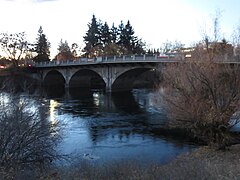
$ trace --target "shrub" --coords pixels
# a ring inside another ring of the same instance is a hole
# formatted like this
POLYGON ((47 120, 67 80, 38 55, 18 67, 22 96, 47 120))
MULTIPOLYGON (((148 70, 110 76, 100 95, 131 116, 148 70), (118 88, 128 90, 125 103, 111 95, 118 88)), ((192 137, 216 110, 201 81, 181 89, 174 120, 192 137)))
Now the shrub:
POLYGON ((166 67, 163 73, 163 81, 164 87, 163 100, 166 104, 166 108, 170 122, 170 127, 181 127, 189 130, 198 138, 206 142, 210 146, 217 149, 224 149, 233 142, 233 134, 230 129, 239 122, 239 113, 240 87, 240 67, 236 64, 225 64, 218 60, 219 56, 214 57, 212 53, 209 56, 208 52, 203 49, 196 49, 194 56, 189 60, 182 61, 177 64, 173 64, 166 67), (235 120, 230 121, 231 118, 235 120))
POLYGON ((25 168, 42 169, 51 163, 55 159, 60 157, 56 152, 54 147, 60 139, 58 132, 57 123, 52 124, 46 119, 41 116, 41 111, 33 110, 28 103, 24 103, 20 98, 13 98, 7 102, 2 101, 0 105, 0 169, 2 169, 6 172, 10 170, 13 171, 17 171, 21 170, 25 168))

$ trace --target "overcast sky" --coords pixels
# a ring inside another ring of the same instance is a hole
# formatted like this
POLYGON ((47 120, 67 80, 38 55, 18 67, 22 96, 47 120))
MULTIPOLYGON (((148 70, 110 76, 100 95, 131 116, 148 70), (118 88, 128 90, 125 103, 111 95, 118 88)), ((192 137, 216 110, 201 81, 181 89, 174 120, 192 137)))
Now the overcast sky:
POLYGON ((117 27, 122 19, 125 24, 129 20, 133 27, 137 36, 145 41, 150 47, 159 48, 164 41, 168 40, 173 41, 177 40, 188 45, 198 41, 202 38, 202 32, 205 31, 209 34, 213 34, 212 25, 217 10, 221 12, 220 24, 221 30, 221 34, 230 40, 230 36, 235 28, 240 24, 240 0, 0 0, 0 32, 7 32, 11 33, 25 31, 29 40, 35 41, 39 27, 42 26, 44 32, 51 44, 51 56, 56 55, 58 45, 61 39, 68 41, 69 45, 76 43, 83 46, 83 37, 88 29, 87 25, 91 20, 93 13, 97 19, 108 22, 110 27, 114 22, 117 27))

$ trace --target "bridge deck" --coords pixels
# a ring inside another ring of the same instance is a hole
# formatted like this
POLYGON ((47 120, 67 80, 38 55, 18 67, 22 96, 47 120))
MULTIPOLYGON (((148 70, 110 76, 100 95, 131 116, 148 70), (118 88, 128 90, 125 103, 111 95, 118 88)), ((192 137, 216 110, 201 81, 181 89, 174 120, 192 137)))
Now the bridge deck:
POLYGON ((110 56, 106 57, 88 58, 80 58, 76 60, 65 60, 61 61, 55 60, 57 61, 44 62, 34 63, 33 66, 36 67, 49 67, 68 66, 72 66, 87 65, 104 64, 108 64, 127 63, 133 63, 160 62, 176 62, 180 60, 176 58, 168 56, 169 57, 155 56, 157 55, 152 56, 142 55, 134 55, 130 56, 110 56))
MULTIPOLYGON (((58 67, 75 66, 88 65, 105 64, 109 64, 138 63, 155 63, 153 62, 159 63, 178 62, 182 61, 185 59, 180 56, 169 56, 149 55, 124 55, 122 56, 111 56, 92 58, 81 58, 74 60, 63 60, 59 61, 59 60, 47 62, 44 62, 34 63, 33 66, 38 68, 51 67, 58 67)), ((216 63, 235 64, 240 64, 240 62, 238 61, 220 61, 216 63)))

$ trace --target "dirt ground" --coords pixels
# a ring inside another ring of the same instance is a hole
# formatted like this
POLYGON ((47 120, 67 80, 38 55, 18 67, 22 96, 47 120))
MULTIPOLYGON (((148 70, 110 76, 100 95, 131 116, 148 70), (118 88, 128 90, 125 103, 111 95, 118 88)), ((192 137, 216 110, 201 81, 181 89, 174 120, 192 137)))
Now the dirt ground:
POLYGON ((80 179, 89 180, 134 180, 236 180, 240 179, 240 145, 232 145, 229 150, 225 151, 217 151, 210 149, 207 147, 201 147, 192 152, 187 154, 181 155, 171 162, 165 165, 153 165, 148 167, 144 167, 140 166, 137 162, 128 162, 114 163, 110 165, 96 166, 89 164, 84 164, 84 163, 69 167, 56 168, 47 172, 33 175, 34 174, 19 173, 22 174, 14 177, 5 176, 5 178, 1 175, 0 179, 22 179, 27 180, 33 179, 64 180, 82 180, 80 179))

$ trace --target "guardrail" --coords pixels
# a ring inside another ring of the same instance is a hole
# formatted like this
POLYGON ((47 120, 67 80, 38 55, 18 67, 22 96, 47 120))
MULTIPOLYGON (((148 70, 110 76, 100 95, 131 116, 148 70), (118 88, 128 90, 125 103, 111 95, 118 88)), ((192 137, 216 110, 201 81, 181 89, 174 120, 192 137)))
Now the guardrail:
POLYGON ((125 55, 121 56, 107 56, 92 58, 81 58, 74 60, 60 60, 62 61, 57 60, 46 62, 33 63, 32 65, 35 67, 46 67, 61 66, 65 66, 84 65, 88 64, 111 63, 118 63, 137 62, 150 62, 169 61, 177 61, 177 59, 175 56, 165 55, 125 55))

